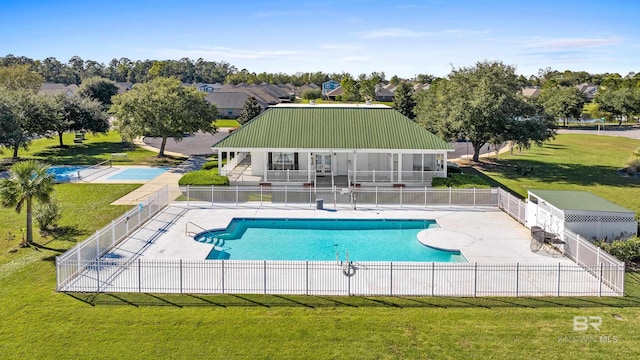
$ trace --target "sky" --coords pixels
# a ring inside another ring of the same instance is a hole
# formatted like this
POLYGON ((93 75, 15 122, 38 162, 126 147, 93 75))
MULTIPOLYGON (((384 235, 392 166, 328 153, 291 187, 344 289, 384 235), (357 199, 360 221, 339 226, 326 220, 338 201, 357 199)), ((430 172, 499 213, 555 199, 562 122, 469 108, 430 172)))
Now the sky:
POLYGON ((554 70, 586 71, 592 73, 627 73, 640 71, 640 23, 637 19, 640 2, 633 0, 541 0, 535 1, 461 0, 275 1, 197 1, 193 0, 113 1, 0 0, 0 56, 11 54, 41 60, 52 56, 63 62, 75 55, 107 64, 111 59, 125 57, 132 60, 189 58, 228 62, 239 70, 244 68, 252 72, 281 72, 291 74, 298 72, 348 72, 355 76, 362 73, 384 72, 388 80, 393 75, 409 79, 419 73, 445 77, 453 68, 473 66, 477 61, 496 60, 516 67, 517 73, 528 76, 548 67, 554 70))

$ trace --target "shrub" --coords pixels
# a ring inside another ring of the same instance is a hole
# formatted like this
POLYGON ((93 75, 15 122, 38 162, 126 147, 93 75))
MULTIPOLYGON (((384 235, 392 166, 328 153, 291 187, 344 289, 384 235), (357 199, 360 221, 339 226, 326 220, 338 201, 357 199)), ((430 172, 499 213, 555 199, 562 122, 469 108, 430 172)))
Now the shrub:
POLYGON ((628 161, 627 164, 626 171, 629 175, 633 175, 639 172, 640 172, 640 158, 636 158, 628 161))
POLYGON ((60 220, 62 212, 61 209, 53 197, 49 203, 37 203, 34 210, 34 217, 39 227, 41 234, 47 234, 54 230, 57 226, 57 222, 60 220))
POLYGON ((601 240, 594 243, 597 245, 610 254, 629 265, 634 266, 640 265, 640 238, 636 237, 628 240, 622 240, 616 241, 609 243, 601 240))
POLYGON ((306 89, 302 92, 301 97, 302 99, 311 100, 319 99, 322 98, 322 93, 320 89, 306 89))
POLYGON ((199 170, 190 172, 182 176, 182 177, 179 181, 179 186, 194 185, 229 185, 229 181, 228 177, 224 176, 218 175, 216 171, 210 170, 199 170))
POLYGON ((455 165, 447 165, 447 173, 450 174, 461 174, 462 172, 461 168, 459 166, 455 165))
POLYGON ((455 174, 450 174, 450 176, 446 178, 434 178, 432 181, 432 187, 442 187, 465 188, 490 188, 489 184, 477 175, 460 174, 454 173, 455 174))
POLYGON ((202 171, 203 170, 217 169, 218 165, 218 161, 216 160, 206 162, 202 167, 202 171))

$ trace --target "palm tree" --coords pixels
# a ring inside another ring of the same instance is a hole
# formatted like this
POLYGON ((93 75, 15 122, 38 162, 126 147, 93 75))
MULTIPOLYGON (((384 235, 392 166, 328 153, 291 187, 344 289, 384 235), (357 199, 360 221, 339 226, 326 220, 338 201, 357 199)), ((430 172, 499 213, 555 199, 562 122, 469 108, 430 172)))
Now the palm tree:
POLYGON ((52 175, 48 173, 49 165, 33 160, 18 163, 12 166, 9 173, 9 178, 0 181, 0 204, 4 207, 14 207, 18 214, 26 204, 26 243, 29 244, 33 242, 32 220, 33 200, 43 203, 50 202, 50 195, 53 190, 53 179, 52 175))

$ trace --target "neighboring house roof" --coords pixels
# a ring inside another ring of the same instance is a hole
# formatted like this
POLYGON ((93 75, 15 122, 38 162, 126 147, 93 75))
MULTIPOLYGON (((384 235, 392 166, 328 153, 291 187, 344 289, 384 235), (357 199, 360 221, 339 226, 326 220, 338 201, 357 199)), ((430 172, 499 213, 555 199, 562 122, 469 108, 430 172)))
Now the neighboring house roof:
POLYGON ((383 88, 379 88, 376 92, 376 97, 393 97, 394 95, 394 93, 389 90, 382 87, 383 88))
POLYGON ((392 93, 394 93, 397 87, 396 85, 388 84, 387 84, 383 86, 383 88, 391 92, 392 93))
POLYGON ((118 88, 118 94, 121 94, 131 90, 132 86, 132 83, 128 82, 115 82, 115 83, 118 88))
POLYGON ((300 106, 286 106, 278 105, 269 109, 211 147, 216 148, 328 149, 416 149, 452 151, 449 144, 392 108, 384 106, 365 106, 361 105, 341 106, 320 106, 316 105, 300 106))
POLYGON ((558 209, 563 210, 588 211, 607 212, 617 212, 634 213, 633 211, 608 201, 589 192, 577 191, 543 190, 529 190, 529 193, 545 201, 558 209))
POLYGON ((598 86, 592 84, 585 83, 577 85, 576 84, 576 88, 583 93, 584 93, 587 98, 592 99, 594 98, 597 93, 598 89, 598 86))
POLYGON ((541 91, 539 87, 535 86, 536 87, 526 87, 522 89, 522 95, 526 97, 530 97, 535 98, 539 96, 541 91))
MULTIPOLYGON (((249 96, 248 94, 241 92, 217 92, 208 93, 205 98, 209 103, 215 104, 218 110, 229 109, 241 109, 249 96)), ((258 103, 261 107, 266 108, 267 104, 260 100, 256 99, 258 103)))
POLYGON ((74 84, 67 85, 59 83, 43 83, 38 93, 40 94, 53 96, 62 93, 69 95, 73 95, 78 91, 79 87, 74 84))
POLYGON ((327 96, 335 96, 343 94, 343 89, 340 87, 335 89, 331 91, 330 91, 325 95, 327 96))

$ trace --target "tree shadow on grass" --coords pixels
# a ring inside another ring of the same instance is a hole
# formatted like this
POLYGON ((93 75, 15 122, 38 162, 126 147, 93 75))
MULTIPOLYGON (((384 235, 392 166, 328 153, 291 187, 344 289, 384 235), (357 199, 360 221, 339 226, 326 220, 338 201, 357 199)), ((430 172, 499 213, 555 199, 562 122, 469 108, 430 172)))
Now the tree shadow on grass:
POLYGON ((98 157, 106 154, 119 153, 131 150, 131 146, 126 143, 110 142, 92 142, 94 143, 80 144, 69 147, 52 147, 34 154, 35 156, 44 157, 51 163, 56 165, 67 164, 92 165, 102 161, 105 159, 98 157))
POLYGON ((519 181, 533 180, 539 182, 565 184, 584 186, 602 185, 626 187, 640 187, 640 181, 637 179, 620 176, 617 168, 609 166, 582 164, 556 164, 532 160, 518 159, 509 160, 499 159, 474 164, 474 168, 480 171, 496 172, 509 179, 519 181))
POLYGON ((77 242, 79 237, 87 235, 87 231, 79 229, 76 225, 71 226, 62 226, 58 227, 54 230, 53 230, 51 234, 54 240, 60 240, 64 241, 77 242))

